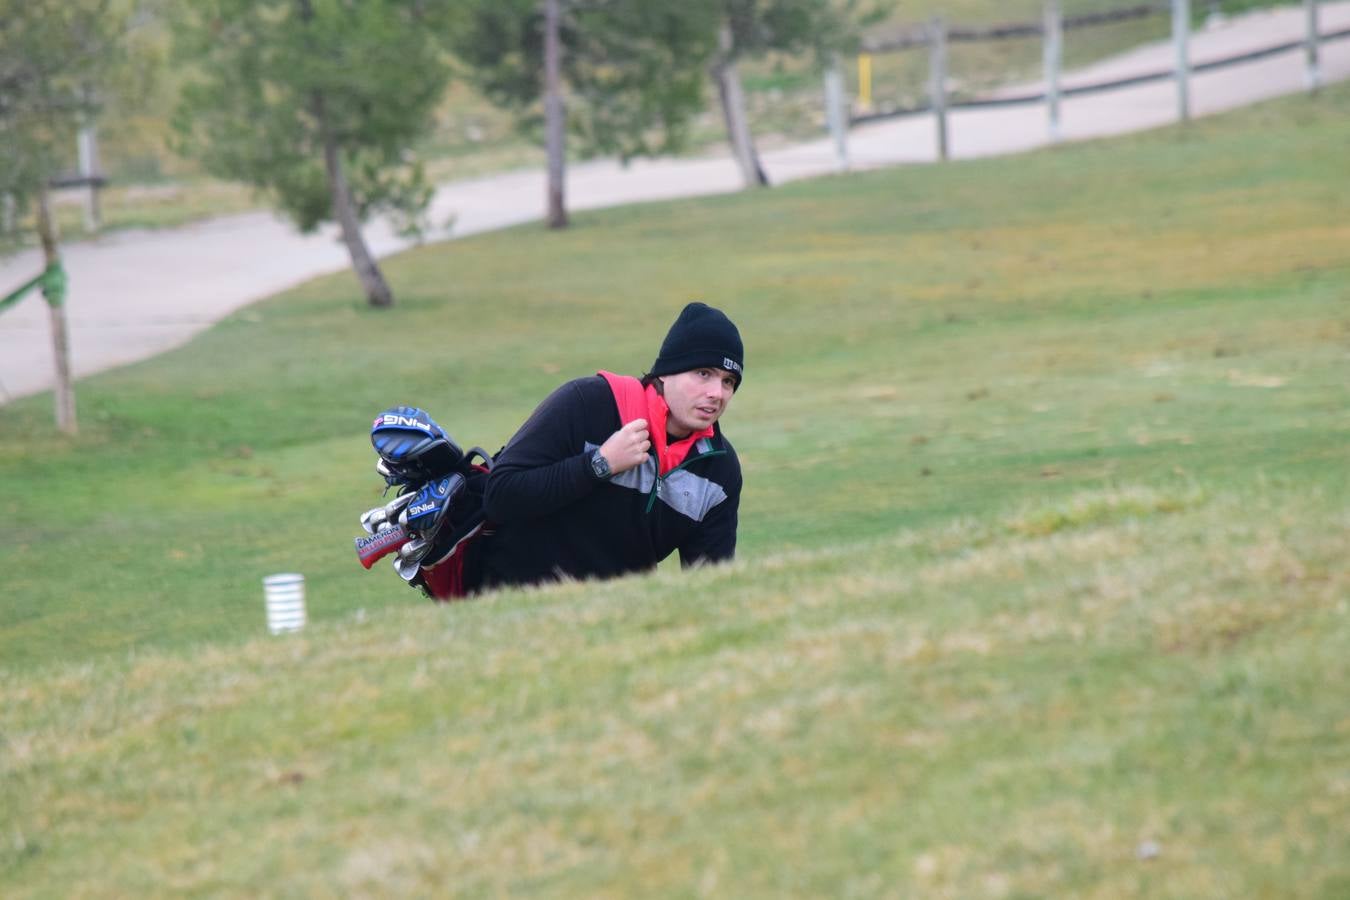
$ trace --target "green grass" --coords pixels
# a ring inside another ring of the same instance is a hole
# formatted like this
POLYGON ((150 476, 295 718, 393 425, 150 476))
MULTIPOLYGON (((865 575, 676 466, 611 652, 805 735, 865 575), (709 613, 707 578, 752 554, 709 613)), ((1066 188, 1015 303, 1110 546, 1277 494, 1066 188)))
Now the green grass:
POLYGON ((1344 824, 1350 786, 1343 705, 1334 687, 1347 677, 1344 541, 1323 527, 1350 525, 1342 505, 1282 491, 1252 491, 1141 513, 1125 498, 1116 517, 1026 538, 1010 523, 961 523, 695 574, 505 595, 447 610, 391 608, 299 636, 71 667, 40 679, 4 679, 6 843, 1 853, 7 895, 138 894, 453 895, 1000 896, 1338 896, 1347 883, 1344 824), (1151 841, 1159 857, 1137 858, 1151 841))
POLYGON ((1350 89, 1339 87, 1175 129, 1011 158, 817 180, 759 193, 583 214, 566 234, 527 228, 419 249, 389 263, 399 306, 372 312, 347 274, 318 280, 234 316, 176 353, 80 382, 81 437, 57 437, 46 397, 8 405, 0 418, 0 567, 0 892, 9 897, 106 894, 932 896, 1342 897, 1350 886, 1350 727, 1340 686, 1350 674, 1350 190, 1342 151, 1350 135, 1350 89), (350 549, 358 515, 379 497, 365 432, 373 412, 400 401, 425 405, 462 440, 495 449, 550 386, 601 367, 639 372, 681 303, 697 296, 727 308, 746 336, 749 374, 724 423, 746 466, 740 560, 730 567, 516 593, 434 608, 382 566, 364 573, 350 549), (259 578, 290 569, 307 574, 312 625, 303 636, 264 637, 259 578))

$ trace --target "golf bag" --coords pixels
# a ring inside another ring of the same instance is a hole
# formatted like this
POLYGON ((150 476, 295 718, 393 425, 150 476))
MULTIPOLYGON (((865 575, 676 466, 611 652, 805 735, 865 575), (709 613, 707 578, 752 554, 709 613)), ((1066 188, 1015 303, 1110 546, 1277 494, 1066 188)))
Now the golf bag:
POLYGON ((359 520, 367 536, 355 539, 357 557, 367 570, 386 555, 394 554, 393 567, 402 579, 439 602, 466 596, 478 580, 472 546, 486 533, 482 496, 493 459, 476 446, 464 451, 424 410, 400 405, 376 415, 371 430, 371 442, 378 456, 376 471, 397 494, 391 502, 363 513, 359 520))

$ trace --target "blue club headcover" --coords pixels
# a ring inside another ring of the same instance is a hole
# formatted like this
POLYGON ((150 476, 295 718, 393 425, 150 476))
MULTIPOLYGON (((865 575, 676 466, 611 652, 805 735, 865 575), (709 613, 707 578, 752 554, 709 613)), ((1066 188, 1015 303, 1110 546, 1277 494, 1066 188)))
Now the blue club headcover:
POLYGON ((456 473, 440 479, 433 480, 423 485, 406 509, 406 526, 410 531, 425 535, 433 535, 443 522, 456 497, 465 489, 466 479, 462 474, 456 473))
POLYGON ((374 449, 389 462, 400 462, 412 455, 415 450, 436 439, 446 437, 444 430, 424 411, 414 407, 398 406, 387 410, 375 417, 372 425, 371 438, 374 449))
POLYGON ((446 475, 462 462, 463 452, 441 427, 424 411, 416 407, 400 406, 386 410, 374 418, 371 431, 371 439, 373 447, 389 468, 393 479, 390 483, 421 481, 446 475))

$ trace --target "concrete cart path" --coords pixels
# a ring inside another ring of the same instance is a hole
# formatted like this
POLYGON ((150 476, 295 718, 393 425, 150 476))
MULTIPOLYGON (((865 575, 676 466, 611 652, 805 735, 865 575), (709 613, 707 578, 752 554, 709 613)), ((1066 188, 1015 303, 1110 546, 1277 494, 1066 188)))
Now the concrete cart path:
MULTIPOLYGON (((348 258, 332 229, 304 237, 274 214, 259 212, 224 217, 172 230, 120 232, 63 246, 71 286, 67 305, 75 377, 137 361, 179 346, 232 311, 312 277, 348 267, 348 258)), ((729 156, 638 161, 625 168, 609 160, 569 166, 567 188, 571 210, 738 190, 740 177, 729 156)), ((545 191, 543 170, 508 173, 442 185, 433 201, 429 221, 454 223, 428 239, 452 238, 542 219, 545 191)), ((1176 119, 1177 91, 1174 82, 1166 81, 1062 100, 1061 123, 1065 140, 1079 140, 1162 126, 1176 119)), ((0 402, 52 388, 54 377, 47 308, 34 293, 0 316, 0 402)), ((1191 112, 1198 117, 1306 88, 1304 53, 1295 50, 1271 58, 1191 76, 1191 112)), ((1042 105, 953 111, 948 122, 953 156, 967 158, 1024 151, 1048 143, 1046 112, 1042 105)), ((922 115, 862 125, 849 132, 850 165, 856 169, 933 161, 937 134, 932 117, 922 115)), ((1233 18, 1192 35, 1191 59, 1201 62, 1301 38, 1306 26, 1302 9, 1287 7, 1233 18)), ((771 179, 780 182, 835 172, 837 163, 833 142, 825 138, 763 154, 771 179)), ((1065 86, 1166 69, 1174 58, 1170 41, 1142 47, 1065 76, 1065 86)), ((0 291, 10 290, 41 270, 40 254, 31 250, 0 261, 0 291)), ((1326 82, 1350 78, 1350 38, 1321 45, 1321 66, 1326 82)), ((382 222, 365 229, 373 251, 380 257, 410 246, 382 222)), ((1350 28, 1350 0, 1321 5, 1322 32, 1350 28)), ((1035 84, 1009 87, 1014 92, 1035 88, 1035 84)))

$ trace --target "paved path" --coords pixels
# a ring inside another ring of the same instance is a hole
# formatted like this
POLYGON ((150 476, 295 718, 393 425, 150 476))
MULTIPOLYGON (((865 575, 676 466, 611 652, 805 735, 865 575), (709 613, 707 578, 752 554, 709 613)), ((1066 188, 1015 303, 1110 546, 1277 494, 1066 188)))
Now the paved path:
MULTIPOLYGON (((63 248, 72 284, 68 304, 73 361, 77 378, 175 348, 234 310, 314 276, 347 267, 347 256, 331 230, 306 238, 270 213, 233 215, 173 230, 119 232, 63 248)), ((606 161, 571 166, 568 175, 569 207, 575 210, 737 190, 740 176, 728 157, 633 162, 627 169, 606 161)), ((443 185, 432 203, 431 222, 454 220, 453 228, 432 238, 456 237, 542 218, 544 172, 522 171, 443 185)), ((1064 139, 1078 140, 1161 126, 1176 119, 1176 87, 1170 81, 1063 100, 1061 116, 1064 139)), ((51 388, 54 379, 46 308, 38 295, 0 315, 0 402, 51 388)), ((1191 77, 1191 108, 1197 117, 1305 88, 1303 53, 1292 53, 1191 77)), ((1046 115, 1042 106, 954 111, 949 122, 952 155, 965 158, 1024 151, 1047 143, 1046 115)), ((929 115, 862 125, 849 134, 849 156, 854 169, 933 161, 936 129, 929 115)), ((1301 9, 1287 7, 1232 19, 1193 36, 1191 57, 1196 63, 1300 38, 1305 26, 1301 9)), ((833 172, 836 165, 833 143, 823 139, 767 153, 763 159, 773 181, 780 182, 833 172)), ((1173 58, 1170 42, 1144 46, 1065 77, 1065 86, 1168 68, 1173 58)), ((0 262, 0 292, 21 283, 41 269, 38 254, 28 251, 0 262)), ((1350 78, 1350 38, 1322 45, 1322 70, 1327 82, 1350 78)), ((1322 4, 1321 26, 1324 33, 1350 27, 1350 1, 1322 4)), ((408 245, 378 222, 366 229, 373 251, 384 256, 408 245)))

